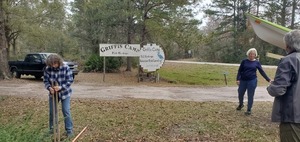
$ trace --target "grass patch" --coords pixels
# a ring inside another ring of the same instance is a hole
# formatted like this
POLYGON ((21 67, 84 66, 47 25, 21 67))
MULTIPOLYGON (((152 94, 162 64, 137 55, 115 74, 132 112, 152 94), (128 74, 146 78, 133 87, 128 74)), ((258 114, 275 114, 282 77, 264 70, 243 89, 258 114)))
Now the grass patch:
MULTIPOLYGON (((77 135, 86 125, 88 128, 81 137, 79 141, 157 141, 159 142, 172 141, 250 141, 273 142, 278 140, 278 125, 270 122, 271 102, 255 102, 253 109, 253 115, 249 116, 245 116, 243 111, 235 111, 236 103, 226 102, 199 102, 177 101, 151 100, 136 99, 103 101, 105 100, 76 99, 72 101, 71 105, 74 124, 74 131, 77 135)), ((7 99, 0 99, 0 141, 11 142, 21 142, 34 141, 39 142, 43 141, 47 142, 51 140, 48 134, 48 102, 30 98, 4 97, 7 99)), ((63 121, 60 117, 61 130, 63 133, 63 121)))
MULTIPOLYGON (((76 136, 85 126, 89 126, 78 141, 89 142, 101 142, 105 141, 109 142, 128 141, 153 141, 157 142, 176 141, 216 141, 220 142, 237 141, 275 142, 279 140, 278 135, 278 124, 270 122, 270 115, 272 106, 272 102, 255 102, 252 116, 245 116, 243 111, 235 111, 237 103, 227 102, 201 102, 179 101, 152 100, 138 99, 116 100, 78 99, 73 99, 71 104, 74 126, 74 132, 76 136)), ((51 138, 48 134, 48 101, 32 98, 8 96, 0 96, 0 142, 50 142, 51 138)), ((236 74, 239 67, 231 66, 209 65, 165 63, 159 71, 161 78, 178 84, 175 85, 216 86, 225 86, 224 73, 227 73, 227 80, 228 86, 236 86, 236 74)), ((98 77, 98 74, 80 77, 82 73, 76 78, 78 82, 84 79, 91 80, 98 77)), ((113 75, 108 77, 113 81, 124 82, 123 77, 113 75)), ((267 68, 265 70, 269 77, 273 78, 276 70, 267 68)), ((267 85, 268 83, 258 74, 258 85, 267 85)), ((62 115, 60 111, 60 126, 61 133, 64 132, 62 115)), ((136 78, 132 77, 133 78, 131 82, 136 83, 136 78)))
MULTIPOLYGON (((227 84, 229 86, 236 86, 236 77, 238 69, 238 66, 232 66, 216 65, 194 64, 169 63, 165 63, 161 69, 159 70, 160 76, 161 78, 169 81, 170 82, 178 84, 194 85, 207 86, 222 86, 226 85, 225 80, 224 74, 226 74, 227 84)), ((266 68, 264 70, 268 76, 272 79, 273 79, 275 75, 276 69, 266 68)), ((257 70, 258 81, 258 85, 267 85, 268 83, 259 73, 257 70)))

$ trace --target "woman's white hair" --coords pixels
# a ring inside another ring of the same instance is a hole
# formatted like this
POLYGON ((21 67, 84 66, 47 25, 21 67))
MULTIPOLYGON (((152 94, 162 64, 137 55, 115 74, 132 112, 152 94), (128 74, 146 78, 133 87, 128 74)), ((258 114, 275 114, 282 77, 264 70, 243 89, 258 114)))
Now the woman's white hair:
POLYGON ((255 53, 255 57, 257 57, 257 50, 254 48, 250 48, 246 53, 246 54, 248 57, 251 52, 254 53, 255 53))

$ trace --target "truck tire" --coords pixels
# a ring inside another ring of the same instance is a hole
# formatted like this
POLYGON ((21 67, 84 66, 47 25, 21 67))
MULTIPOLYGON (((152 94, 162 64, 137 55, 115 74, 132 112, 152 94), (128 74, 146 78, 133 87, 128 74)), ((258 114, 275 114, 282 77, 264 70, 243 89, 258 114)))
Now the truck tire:
POLYGON ((12 77, 15 78, 21 78, 21 74, 16 71, 18 70, 14 68, 13 70, 12 68, 11 74, 12 72, 12 77))

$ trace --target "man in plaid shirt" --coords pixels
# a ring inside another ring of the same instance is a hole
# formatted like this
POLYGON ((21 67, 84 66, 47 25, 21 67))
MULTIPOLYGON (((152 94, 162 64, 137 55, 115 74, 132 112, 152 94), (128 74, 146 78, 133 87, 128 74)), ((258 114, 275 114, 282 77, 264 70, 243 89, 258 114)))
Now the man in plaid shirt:
MULTIPOLYGON (((70 109, 70 97, 72 92, 71 85, 73 82, 73 75, 72 71, 68 66, 68 65, 63 64, 63 60, 59 55, 55 54, 50 54, 52 55, 49 55, 46 61, 47 66, 44 71, 44 80, 43 80, 45 87, 49 92, 49 123, 50 133, 53 133, 53 101, 52 97, 55 92, 58 92, 58 102, 61 101, 62 107, 62 111, 64 118, 65 128, 67 136, 69 137, 73 136, 73 124, 70 109), (56 86, 52 86, 53 81, 54 82, 58 82, 56 86)), ((59 112, 54 112, 57 113, 59 112)))

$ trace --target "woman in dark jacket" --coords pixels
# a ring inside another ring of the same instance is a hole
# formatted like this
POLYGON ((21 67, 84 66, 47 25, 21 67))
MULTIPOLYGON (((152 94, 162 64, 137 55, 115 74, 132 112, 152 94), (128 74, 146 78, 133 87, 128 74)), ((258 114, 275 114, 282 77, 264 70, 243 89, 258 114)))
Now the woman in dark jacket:
POLYGON ((264 77, 266 81, 270 82, 271 81, 262 68, 262 67, 259 61, 255 59, 257 55, 257 52, 255 48, 252 48, 248 50, 247 53, 248 58, 243 60, 242 61, 238 70, 237 77, 236 79, 237 81, 238 86, 239 84, 238 91, 239 106, 235 109, 240 110, 243 108, 244 104, 243 105, 244 95, 247 89, 248 101, 247 110, 245 113, 245 115, 251 115, 251 111, 253 103, 254 98, 255 90, 257 86, 257 77, 256 73, 257 69, 259 70, 260 74, 264 77))

